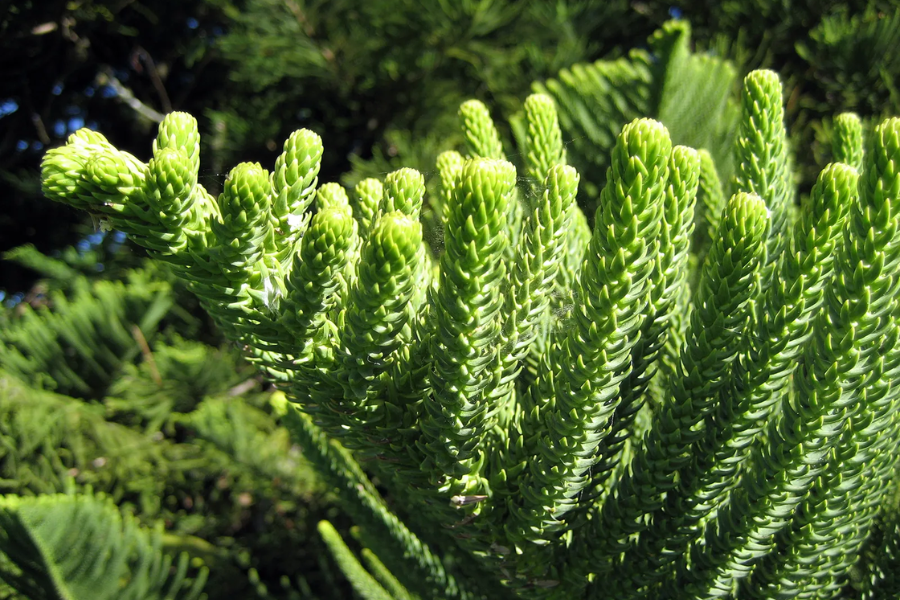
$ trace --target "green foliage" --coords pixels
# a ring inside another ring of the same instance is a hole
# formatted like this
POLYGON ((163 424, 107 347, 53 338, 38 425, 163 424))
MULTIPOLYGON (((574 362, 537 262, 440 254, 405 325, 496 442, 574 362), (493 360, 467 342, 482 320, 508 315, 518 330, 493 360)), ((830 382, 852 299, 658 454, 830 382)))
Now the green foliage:
POLYGON ((40 497, 71 489, 100 491, 147 525, 166 522, 165 547, 199 557, 215 568, 205 591, 214 596, 232 592, 256 598, 298 598, 303 594, 337 598, 343 591, 332 586, 328 563, 321 563, 295 577, 293 564, 315 559, 324 547, 319 543, 306 543, 327 508, 322 489, 279 423, 251 368, 231 350, 185 339, 171 330, 197 335, 196 321, 177 306, 179 288, 163 270, 150 267, 129 272, 127 281, 87 280, 74 266, 24 248, 14 254, 49 275, 28 303, 3 313, 4 373, 0 374, 0 479, 4 493, 40 497))
MULTIPOLYGON (((783 536, 790 539, 789 550, 771 557, 755 583, 762 590, 773 578, 781 589, 796 588, 804 593, 833 594, 842 584, 832 573, 845 570, 854 562, 889 489, 889 478, 895 466, 891 447, 897 433, 892 407, 898 393, 885 383, 895 380, 897 366, 896 325, 891 317, 881 317, 898 314, 894 298, 882 305, 864 298, 858 309, 866 306, 867 315, 859 319, 855 348, 859 353, 859 365, 868 372, 867 376, 852 375, 853 383, 865 389, 865 407, 850 405, 841 444, 830 458, 829 468, 839 465, 841 478, 825 473, 804 502, 792 529, 783 536), (825 557, 817 552, 817 546, 827 538, 834 550, 825 557)), ((894 167, 883 168, 900 152, 899 121, 893 118, 877 127, 867 148, 863 179, 859 185, 860 203, 851 207, 850 228, 870 236, 864 249, 859 242, 845 239, 841 250, 847 255, 837 257, 838 265, 853 265, 854 286, 847 285, 849 297, 852 291, 864 296, 874 291, 891 289, 900 258, 892 245, 897 218, 883 218, 892 209, 893 190, 900 190, 900 180, 894 167), (860 287, 858 273, 873 259, 884 261, 882 274, 869 273, 860 287), (876 224, 871 215, 882 215, 876 224)), ((835 298, 826 296, 831 310, 837 312, 835 298)), ((851 310, 857 308, 845 300, 851 310)), ((849 280, 848 269, 843 275, 849 280)))
POLYGON ((630 372, 627 366, 641 320, 634 317, 646 310, 650 299, 650 278, 658 251, 669 159, 673 149, 667 132, 657 121, 640 120, 626 126, 618 141, 608 177, 611 184, 605 188, 580 281, 582 305, 576 312, 577 326, 550 350, 538 373, 521 427, 538 435, 526 441, 525 456, 537 456, 532 472, 534 479, 528 478, 520 484, 524 502, 513 513, 512 533, 521 527, 523 538, 535 541, 544 540, 565 527, 564 518, 590 480, 581 457, 596 455, 598 442, 606 437, 618 404, 616 396, 622 379, 630 372))
POLYGON ((79 484, 102 490, 119 503, 134 503, 142 513, 153 515, 158 513, 165 489, 163 482, 196 464, 197 455, 186 447, 155 441, 150 437, 105 419, 102 406, 87 404, 68 397, 29 388, 16 379, 4 374, 0 382, 0 412, 2 419, 0 434, 3 443, 0 455, 4 492, 20 494, 48 494, 64 490, 68 478, 74 477, 79 484))
POLYGON ((685 21, 671 21, 649 38, 649 50, 632 50, 627 57, 575 65, 561 71, 557 77, 535 85, 535 90, 551 94, 560 110, 560 124, 570 142, 568 146, 569 158, 585 177, 588 196, 595 196, 604 187, 606 171, 616 137, 626 123, 637 117, 650 116, 658 119, 668 128, 673 143, 707 149, 711 152, 722 175, 726 178, 731 171, 731 147, 739 112, 731 95, 736 74, 730 63, 714 56, 690 52, 690 29, 685 21))
POLYGON ((221 136, 224 158, 232 163, 250 148, 264 149, 267 141, 284 138, 298 122, 310 130, 329 133, 330 155, 324 156, 324 169, 333 180, 345 169, 348 155, 355 169, 343 182, 349 189, 367 177, 379 177, 404 165, 427 173, 439 153, 464 139, 453 118, 459 105, 473 96, 509 114, 520 108, 521 99, 535 79, 551 75, 563 67, 630 42, 622 27, 641 28, 641 16, 622 0, 600 4, 577 0, 551 3, 535 0, 500 0, 429 3, 427 10, 416 0, 381 2, 302 0, 285 4, 274 0, 216 1, 230 19, 228 34, 216 44, 230 70, 238 95, 223 100, 210 115, 226 134, 221 136))
MULTIPOLYGON (((670 2, 490 0, 433 3, 424 11, 418 1, 212 0, 183 3, 172 0, 137 0, 118 5, 100 1, 60 2, 47 9, 39 0, 22 0, 0 15, 9 77, 0 86, 7 141, 0 150, 0 184, 11 205, 0 219, 4 249, 31 241, 47 253, 88 234, 89 227, 69 228, 74 213, 55 211, 39 200, 39 160, 45 148, 60 143, 82 123, 96 124, 119 147, 137 155, 148 129, 170 109, 196 113, 207 141, 200 178, 218 192, 227 166, 241 160, 271 162, 281 140, 299 125, 329 135, 330 152, 324 156, 326 179, 336 180, 352 161, 355 170, 344 181, 349 189, 365 177, 379 177, 403 165, 428 173, 447 144, 463 145, 453 115, 462 101, 475 96, 492 108, 495 118, 516 116, 533 81, 551 78, 575 64, 618 60, 671 16, 691 20, 696 70, 714 87, 726 57, 739 77, 756 68, 778 69, 788 95, 786 114, 795 146, 806 150, 796 156, 804 194, 812 187, 820 166, 830 160, 831 113, 854 110, 868 123, 898 112, 896 42, 897 6, 886 0, 828 0, 802 3, 772 0, 710 2, 691 0, 670 2)), ((27 290, 7 263, 1 277, 8 293, 27 290)), ((668 94, 666 111, 695 110, 677 94, 668 94)), ((681 139, 663 112, 658 114, 678 142, 700 148, 700 141, 681 139)), ((570 146, 580 134, 566 132, 564 139, 570 146)), ((499 118, 501 139, 510 138, 499 118)), ((595 176, 583 170, 584 186, 595 176)))
POLYGON ((864 11, 852 13, 849 6, 843 6, 822 18, 818 25, 809 32, 809 38, 797 44, 797 54, 813 68, 812 75, 824 93, 837 96, 839 105, 869 114, 883 114, 888 107, 896 107, 900 100, 894 76, 900 68, 897 51, 900 40, 896 31, 900 25, 900 9, 886 10, 875 3, 869 3, 864 11))
POLYGON ((430 352, 436 358, 431 379, 435 399, 422 425, 427 454, 436 467, 435 471, 461 480, 459 484, 449 483, 449 489, 458 486, 458 495, 481 493, 478 475, 484 460, 482 448, 484 436, 495 425, 497 414, 488 402, 488 396, 480 393, 489 384, 500 357, 495 348, 501 332, 500 310, 503 304, 500 285, 507 275, 502 259, 509 238, 504 233, 509 200, 515 181, 515 171, 509 163, 485 159, 467 162, 460 175, 460 184, 455 192, 448 221, 446 248, 441 260, 441 276, 434 304, 435 334, 430 352), (471 477, 471 489, 465 484, 471 477))
MULTIPOLYGON (((173 422, 173 413, 189 413, 197 409, 207 396, 233 395, 230 390, 247 388, 248 379, 252 374, 236 355, 225 348, 215 348, 199 342, 185 340, 171 333, 165 341, 157 341, 152 348, 152 354, 145 356, 146 360, 137 364, 127 363, 110 387, 109 393, 103 400, 108 415, 118 422, 150 432, 154 432, 173 422)), ((251 379, 249 383, 255 388, 255 382, 251 379)))
POLYGON ((318 526, 319 531, 328 546, 329 550, 335 558, 341 569, 350 581, 355 591, 365 600, 391 600, 394 596, 388 593, 379 583, 362 565, 342 540, 340 535, 328 521, 321 521, 318 526))
POLYGON ((762 278, 763 285, 769 285, 775 261, 781 256, 787 239, 788 216, 793 200, 790 194, 790 172, 787 154, 787 143, 782 105, 782 91, 779 79, 774 72, 756 71, 747 76, 744 82, 742 97, 742 117, 735 151, 737 164, 732 189, 736 192, 744 192, 756 194, 765 201, 770 214, 767 241, 766 263, 762 278))
MULTIPOLYGON (((756 71, 745 77, 740 111, 723 90, 697 82, 697 105, 710 114, 707 154, 674 143, 694 117, 684 112, 670 117, 673 133, 656 119, 628 119, 625 111, 665 106, 666 91, 680 77, 703 79, 718 67, 687 52, 686 27, 676 22, 651 39, 657 62, 646 52, 596 70, 642 79, 645 105, 623 107, 624 125, 603 117, 611 152, 591 231, 574 205, 579 173, 565 164, 549 96, 529 98, 520 126, 526 177, 521 187, 485 106, 467 101, 459 112, 468 155, 441 154, 435 190, 410 168, 391 172, 381 185, 362 184, 353 199, 336 183, 317 184, 311 201, 273 205, 293 184, 247 163, 234 168, 215 204, 195 176, 193 118, 177 112, 167 116, 160 130, 183 132, 153 154, 173 161, 156 179, 188 183, 163 188, 144 176, 150 167, 121 154, 95 133, 78 133, 44 160, 44 191, 52 199, 98 212, 178 271, 222 329, 285 394, 274 401, 296 438, 360 526, 360 542, 404 588, 423 597, 503 598, 776 597, 798 593, 825 598, 849 593, 853 567, 875 588, 887 568, 861 560, 867 539, 880 518, 896 463, 898 229, 900 118, 881 122, 866 146, 862 173, 838 162, 823 169, 810 197, 795 215, 780 82, 772 72, 756 71), (160 206, 185 206, 191 215, 180 228, 174 215, 142 211, 148 190, 158 190, 160 206), (443 249, 431 257, 419 218, 443 233, 443 249), (310 224, 301 240, 272 226, 280 221, 310 224), (694 226, 702 228, 703 262, 688 254, 694 226), (555 297, 571 305, 572 318, 560 320, 555 297), (733 144, 732 167, 719 155, 723 144, 733 144), (729 198, 720 181, 735 181, 729 198)), ((328 524, 319 527, 359 593, 369 597, 389 597, 394 581, 368 573, 328 524)), ((587 94, 594 79, 567 83, 567 94, 587 94)), ((305 191, 317 167, 313 162, 296 171, 305 191)), ((292 138, 319 147, 311 133, 299 132, 292 138)), ((277 165, 294 164, 289 144, 277 165)), ((560 121, 575 118, 560 100, 560 121)))
POLYGON ((858 582, 855 587, 861 590, 861 596, 867 600, 894 598, 900 591, 900 583, 896 566, 900 549, 900 530, 898 494, 897 477, 894 473, 894 480, 885 501, 882 511, 874 528, 861 553, 861 565, 855 569, 858 582))
MULTIPOLYGON (((182 3, 171 0, 137 0, 123 4, 101 0, 48 4, 39 0, 26 0, 5 5, 0 14, 4 81, 0 83, 2 126, 6 140, 0 147, 0 194, 6 199, 0 221, 0 253, 29 243, 51 256, 91 236, 93 229, 90 218, 69 212, 62 214, 40 200, 40 160, 46 148, 63 142, 69 134, 85 124, 116 132, 115 143, 127 145, 131 139, 142 139, 166 112, 181 105, 195 111, 218 100, 227 71, 213 45, 218 28, 227 27, 227 18, 208 1, 182 3)), ((4 261, 0 265, 0 286, 9 297, 27 291, 37 281, 34 272, 4 261)), ((121 244, 110 237, 99 245, 102 253, 121 244)), ((104 260, 107 275, 118 267, 110 261, 104 260)))
POLYGON ((853 113, 843 113, 834 120, 834 128, 832 146, 832 151, 835 161, 846 163, 860 171, 863 167, 864 136, 862 123, 857 115, 853 113))
POLYGON ((419 591, 423 597, 441 596, 451 598, 459 597, 466 598, 472 597, 471 593, 464 590, 428 545, 424 543, 393 514, 352 454, 334 440, 330 440, 312 421, 310 417, 288 403, 284 396, 277 396, 273 403, 285 417, 285 423, 299 443, 303 446, 311 462, 342 499, 344 507, 363 528, 370 546, 375 548, 381 560, 385 561, 396 574, 403 573, 408 586, 419 591))
POLYGON ((0 496, 0 579, 31 600, 108 600, 199 599, 206 579, 206 568, 192 563, 186 553, 180 554, 176 560, 164 550, 160 528, 149 530, 139 526, 131 515, 122 515, 108 499, 89 495, 47 495, 34 498, 0 496))
POLYGON ((74 277, 69 271, 61 270, 56 274, 75 279, 67 284, 73 291, 68 295, 57 289, 30 305, 22 305, 16 318, 0 335, 0 358, 5 370, 38 387, 53 389, 64 394, 93 398, 104 395, 112 377, 122 366, 140 354, 140 340, 145 340, 144 332, 153 333, 160 321, 172 309, 173 297, 170 285, 166 281, 153 280, 148 272, 133 271, 126 281, 99 281, 93 284, 83 277, 74 277))
POLYGON ((368 568, 374 575, 377 580, 388 590, 391 596, 400 600, 412 600, 417 597, 410 593, 395 577, 378 558, 375 554, 365 547, 362 552, 362 557, 368 568))
POLYGON ((840 234, 856 178, 855 172, 843 165, 832 165, 824 170, 814 194, 794 228, 794 248, 783 255, 776 271, 777 280, 782 282, 806 280, 807 286, 776 284, 765 289, 754 328, 757 338, 746 353, 741 353, 732 364, 732 383, 718 394, 719 405, 713 408, 716 428, 710 428, 695 442, 690 465, 680 471, 679 494, 668 496, 660 509, 653 513, 653 521, 637 546, 621 559, 632 564, 640 560, 648 561, 631 585, 635 587, 659 580, 663 573, 652 559, 665 549, 676 553, 695 540, 698 533, 697 525, 707 517, 707 507, 721 505, 732 488, 735 475, 745 468, 748 452, 784 391, 802 348, 810 333, 811 321, 821 306, 825 281, 832 277, 833 251, 840 234))

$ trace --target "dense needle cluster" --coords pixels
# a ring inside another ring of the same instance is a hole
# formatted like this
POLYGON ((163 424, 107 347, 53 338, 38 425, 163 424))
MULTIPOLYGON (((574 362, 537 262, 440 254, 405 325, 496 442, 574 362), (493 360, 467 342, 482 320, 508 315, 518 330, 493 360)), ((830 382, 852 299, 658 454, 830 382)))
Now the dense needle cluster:
POLYGON ((711 153, 673 144, 666 126, 651 119, 636 119, 619 131, 591 227, 575 201, 581 176, 567 162, 554 101, 540 93, 526 100, 517 172, 484 105, 470 100, 459 109, 467 152, 441 154, 432 186, 412 168, 363 181, 352 190, 317 180, 323 141, 305 129, 290 135, 272 173, 255 163, 234 167, 217 199, 198 184, 199 138, 193 117, 175 112, 162 121, 149 164, 116 149, 97 133, 81 129, 43 161, 44 191, 49 197, 92 212, 127 234, 183 277, 222 329, 287 396, 282 411, 305 451, 339 490, 360 526, 372 578, 327 523, 320 529, 356 587, 368 598, 460 597, 613 598, 776 598, 895 597, 891 563, 899 553, 894 472, 897 459, 900 346, 900 118, 878 124, 867 138, 855 114, 835 119, 834 162, 823 169, 811 193, 796 210, 783 117, 781 84, 773 72, 754 71, 744 81, 732 179, 721 182, 711 153), (424 211, 445 242, 437 254, 423 240, 424 211), (391 493, 388 504, 368 478, 374 474, 391 493))

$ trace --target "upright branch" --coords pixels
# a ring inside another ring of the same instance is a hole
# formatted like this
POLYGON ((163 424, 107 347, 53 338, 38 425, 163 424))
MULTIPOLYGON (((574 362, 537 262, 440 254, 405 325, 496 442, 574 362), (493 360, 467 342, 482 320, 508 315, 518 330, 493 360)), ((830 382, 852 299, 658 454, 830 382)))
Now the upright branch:
MULTIPOLYGON (((895 442, 900 431, 897 415, 900 408, 900 391, 890 384, 900 373, 900 333, 896 320, 900 313, 897 294, 900 283, 900 171, 900 119, 891 119, 876 127, 865 155, 865 165, 859 188, 859 200, 851 205, 851 230, 845 234, 845 259, 848 265, 855 265, 852 277, 866 281, 865 291, 872 299, 867 316, 857 324, 856 343, 865 372, 859 375, 858 401, 850 410, 847 422, 825 472, 802 503, 790 526, 779 540, 779 551, 769 554, 748 583, 749 597, 760 597, 765 593, 789 593, 806 598, 834 598, 844 585, 841 575, 849 570, 857 560, 866 536, 884 503, 899 455, 895 442), (825 542, 831 551, 824 553, 819 550, 825 542)), ((852 275, 848 267, 841 274, 842 278, 852 275)))
POLYGON ((619 401, 618 388, 630 369, 630 351, 637 341, 643 315, 650 298, 649 281, 658 251, 671 145, 667 131, 659 122, 643 119, 628 124, 619 136, 608 178, 595 219, 595 229, 580 278, 581 304, 576 307, 576 325, 559 344, 553 345, 541 365, 526 406, 522 429, 529 433, 524 450, 530 468, 520 487, 519 506, 513 507, 508 530, 512 537, 546 545, 567 528, 564 516, 578 504, 579 496, 588 485, 598 443, 610 432, 610 420, 619 401))
POLYGON ((496 419, 496 408, 488 402, 491 386, 496 385, 501 360, 496 343, 501 331, 502 284, 507 274, 502 258, 508 243, 505 227, 509 196, 515 184, 515 168, 504 160, 476 159, 466 163, 461 174, 459 186, 455 189, 445 234, 445 252, 441 258, 440 280, 434 301, 434 331, 430 351, 434 361, 431 376, 433 394, 425 402, 426 411, 421 422, 423 447, 434 484, 447 496, 483 494, 488 488, 482 473, 486 456, 483 441, 496 419))
POLYGON ((864 142, 863 126, 859 116, 854 113, 842 113, 835 118, 833 125, 832 150, 834 161, 847 164, 862 172, 863 168, 864 142))
POLYGON ((822 305, 825 289, 834 274, 834 255, 840 241, 848 210, 854 201, 857 176, 855 171, 845 165, 833 164, 823 171, 794 228, 791 250, 782 255, 776 270, 778 280, 764 290, 758 316, 743 349, 733 362, 731 382, 719 392, 717 405, 710 415, 705 432, 691 447, 691 463, 680 471, 678 485, 667 495, 664 504, 652 514, 649 528, 641 534, 639 542, 621 557, 619 564, 631 566, 632 580, 617 591, 617 597, 639 597, 641 588, 650 589, 666 575, 677 560, 702 533, 702 525, 712 509, 721 506, 746 469, 746 461, 773 409, 781 400, 811 333, 812 322, 822 305))
POLYGON ((714 407, 717 394, 727 383, 731 365, 737 352, 735 341, 742 333, 749 318, 750 298, 755 291, 758 272, 764 260, 768 213, 762 200, 756 195, 740 193, 730 198, 723 215, 719 235, 713 245, 701 276, 697 307, 691 314, 690 327, 672 393, 671 401, 663 406, 633 457, 629 470, 625 472, 590 525, 590 536, 584 536, 582 554, 572 566, 583 570, 589 560, 593 564, 592 570, 601 574, 613 573, 616 555, 632 546, 634 534, 641 533, 647 526, 646 516, 659 509, 666 494, 675 487, 677 473, 690 462, 690 448, 703 432, 701 425, 714 407))
POLYGON ((836 260, 837 272, 813 327, 814 334, 795 377, 799 393, 784 398, 779 418, 770 422, 764 444, 754 448, 747 480, 707 528, 704 543, 692 547, 689 564, 680 562, 681 597, 702 598, 722 597, 731 593, 734 582, 747 576, 757 561, 775 548, 776 535, 790 525, 794 513, 828 465, 828 455, 838 447, 844 426, 857 427, 851 417, 866 411, 883 412, 880 400, 869 405, 867 381, 872 374, 882 375, 896 335, 892 333, 897 277, 897 193, 896 162, 898 124, 896 120, 884 124, 867 160, 867 171, 861 182, 859 203, 854 204, 836 260), (886 335, 888 346, 877 340, 886 335))
POLYGON ((771 216, 766 247, 767 255, 761 279, 766 285, 770 281, 777 261, 788 243, 791 224, 792 183, 788 159, 788 145, 785 127, 781 83, 775 71, 756 70, 746 76, 741 95, 742 115, 735 153, 736 165, 733 186, 733 192, 745 192, 755 194, 764 200, 771 216))

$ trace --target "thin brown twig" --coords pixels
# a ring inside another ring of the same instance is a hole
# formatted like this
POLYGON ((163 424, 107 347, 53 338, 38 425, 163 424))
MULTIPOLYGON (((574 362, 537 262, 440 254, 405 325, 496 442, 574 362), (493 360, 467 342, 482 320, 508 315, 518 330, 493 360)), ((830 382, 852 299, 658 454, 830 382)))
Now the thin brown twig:
POLYGON ((293 0, 284 0, 284 4, 293 15, 308 37, 311 38, 315 35, 315 30, 299 5, 293 0))
POLYGON ((132 91, 126 87, 113 75, 112 70, 106 67, 97 75, 97 81, 98 85, 108 85, 116 91, 118 97, 136 112, 146 118, 157 123, 161 122, 164 118, 164 115, 137 99, 132 91))
POLYGON ((147 66, 152 83, 158 95, 164 112, 168 113, 173 111, 171 102, 154 61, 147 51, 143 47, 139 46, 134 50, 139 59, 147 66))
POLYGON ((48 134, 45 126, 41 117, 37 112, 32 112, 31 119, 34 125, 39 139, 43 144, 47 145, 51 143, 51 140, 48 134))
POLYGON ((259 382, 255 378, 251 378, 229 389, 227 393, 227 397, 234 397, 242 395, 256 387, 259 382))
POLYGON ((152 352, 143 333, 138 325, 132 325, 132 335, 140 347, 142 354, 150 369, 152 378, 158 386, 162 386, 162 379, 159 372, 152 352))

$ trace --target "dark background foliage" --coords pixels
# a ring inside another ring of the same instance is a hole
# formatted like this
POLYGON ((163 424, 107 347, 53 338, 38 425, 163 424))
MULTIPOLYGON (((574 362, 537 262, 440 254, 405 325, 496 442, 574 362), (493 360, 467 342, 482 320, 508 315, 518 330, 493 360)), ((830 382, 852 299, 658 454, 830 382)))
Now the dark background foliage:
MULTIPOLYGON (((671 17, 689 19, 696 50, 730 58, 741 75, 760 66, 778 70, 785 84, 787 117, 801 192, 830 157, 828 139, 832 115, 851 109, 868 119, 900 113, 900 10, 889 1, 737 0, 725 1, 525 0, 0 0, 0 253, 30 243, 56 263, 31 250, 14 252, 0 263, 1 368, 12 370, 9 348, 45 361, 19 363, 14 375, 45 395, 29 395, 31 407, 47 416, 68 405, 82 428, 57 439, 58 462, 30 464, 27 452, 0 454, 4 494, 58 492, 67 476, 108 493, 149 520, 162 519, 170 530, 225 549, 210 595, 223 588, 246 597, 336 597, 348 593, 314 533, 315 520, 326 517, 345 526, 322 489, 300 470, 292 479, 246 452, 246 444, 262 438, 272 452, 288 454, 290 446, 267 404, 265 390, 213 330, 193 299, 166 274, 144 264, 141 252, 120 235, 100 233, 89 217, 42 198, 38 173, 42 155, 83 125, 103 132, 112 143, 146 161, 158 119, 169 110, 187 111, 198 118, 202 136, 201 183, 217 193, 229 168, 241 160, 271 166, 289 132, 305 126, 322 135, 326 147, 319 181, 353 182, 404 165, 430 173, 438 153, 461 143, 455 111, 464 99, 479 98, 491 108, 501 128, 520 108, 533 83, 575 63, 625 55, 671 17), (165 293, 169 306, 144 332, 147 348, 137 338, 104 333, 111 323, 107 310, 89 299, 118 294, 128 304, 126 327, 142 321, 157 293, 165 293), (160 441, 153 451, 118 464, 107 462, 116 438, 160 441), (65 335, 72 318, 95 322, 97 335, 79 346, 65 335), (52 320, 55 333, 43 349, 21 341, 46 330, 52 320), (123 488, 115 468, 139 474, 123 488), (228 426, 237 420, 253 425, 245 432, 228 426), (54 481, 46 490, 33 482, 54 481)), ((18 440, 23 434, 12 420, 20 388, 0 389, 0 437, 18 440)))
MULTIPOLYGON (((805 185, 827 152, 822 143, 833 113, 847 109, 872 117, 898 111, 898 12, 889 2, 857 0, 853 2, 764 0, 648 2, 570 0, 552 3, 539 1, 341 0, 80 0, 5 0, 0 6, 0 179, 0 244, 3 250, 28 242, 49 253, 85 238, 93 228, 80 215, 40 199, 37 175, 41 155, 81 125, 101 130, 118 146, 146 159, 156 117, 172 109, 197 115, 204 137, 202 182, 216 191, 229 167, 242 159, 270 164, 288 133, 303 126, 319 132, 327 142, 321 181, 349 181, 403 163, 429 170, 435 154, 458 141, 454 112, 462 99, 482 98, 502 118, 518 110, 532 83, 574 63, 621 54, 643 42, 661 23, 674 16, 691 20, 696 47, 734 59, 741 73, 760 67, 776 68, 787 84, 787 116, 794 142, 814 150, 800 153, 798 169, 805 185)), ((11 294, 27 290, 34 276, 6 262, 0 271, 0 288, 11 294)))

